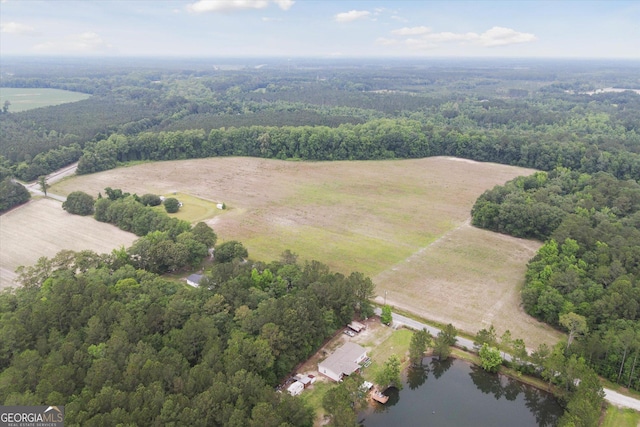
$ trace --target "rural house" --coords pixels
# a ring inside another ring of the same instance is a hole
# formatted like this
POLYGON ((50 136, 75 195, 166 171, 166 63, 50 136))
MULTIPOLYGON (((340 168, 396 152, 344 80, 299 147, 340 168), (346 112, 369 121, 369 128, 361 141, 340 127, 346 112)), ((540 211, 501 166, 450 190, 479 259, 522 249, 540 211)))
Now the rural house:
POLYGON ((352 374, 360 368, 360 363, 367 358, 366 350, 359 345, 351 342, 347 342, 341 347, 337 349, 334 353, 318 364, 318 372, 335 381, 341 381, 343 376, 352 374))
POLYGON ((191 286, 195 287, 199 287, 199 285, 204 276, 204 275, 197 274, 193 274, 187 277, 187 283, 191 286))

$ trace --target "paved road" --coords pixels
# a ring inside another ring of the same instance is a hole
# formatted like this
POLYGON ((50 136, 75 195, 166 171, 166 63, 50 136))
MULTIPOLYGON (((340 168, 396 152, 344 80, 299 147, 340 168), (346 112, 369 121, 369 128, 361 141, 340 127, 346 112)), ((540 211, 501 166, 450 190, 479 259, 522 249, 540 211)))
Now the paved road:
MULTIPOLYGON (((49 185, 59 181, 65 177, 73 175, 77 171, 78 162, 53 172, 46 177, 46 181, 49 185)), ((22 185, 33 194, 41 196, 45 196, 45 194, 40 190, 40 186, 38 181, 22 185)), ((48 190, 46 197, 48 197, 62 202, 66 201, 66 197, 59 195, 51 193, 48 190)))
MULTIPOLYGON (((640 412, 640 400, 630 397, 604 387, 605 400, 617 407, 630 408, 640 412)), ((399 314, 393 313, 393 326, 406 326, 412 329, 419 330, 426 328, 435 337, 440 331, 440 329, 422 323, 399 314)), ((456 346, 461 347, 465 347, 470 350, 473 349, 473 341, 458 336, 456 346)), ((380 308, 375 308, 375 312, 378 316, 382 313, 380 308)), ((511 356, 507 354, 504 354, 504 358, 509 361, 511 360, 511 356)))

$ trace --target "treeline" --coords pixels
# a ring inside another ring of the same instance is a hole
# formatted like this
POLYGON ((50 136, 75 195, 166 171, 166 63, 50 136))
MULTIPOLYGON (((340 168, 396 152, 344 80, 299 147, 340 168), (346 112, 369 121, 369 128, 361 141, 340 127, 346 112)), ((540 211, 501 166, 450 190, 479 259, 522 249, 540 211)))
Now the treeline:
POLYGON ((28 190, 21 184, 13 181, 9 176, 0 180, 0 215, 14 207, 29 201, 31 196, 28 190))
POLYGON ((620 181, 605 173, 590 175, 564 169, 558 169, 549 173, 540 172, 528 177, 521 177, 487 192, 478 199, 472 211, 474 225, 520 237, 534 237, 546 242, 529 263, 522 298, 525 310, 530 314, 552 325, 568 330, 571 337, 580 338, 568 349, 583 357, 602 375, 610 380, 640 390, 640 372, 636 369, 637 357, 640 353, 640 185, 634 180, 620 181), (568 315, 577 321, 572 323, 563 320, 568 315))
POLYGON ((573 138, 540 131, 519 132, 508 128, 466 132, 464 128, 446 124, 428 123, 410 119, 377 119, 361 124, 343 124, 335 128, 323 126, 275 127, 256 126, 213 130, 208 134, 200 130, 155 133, 145 132, 132 136, 117 134, 103 140, 87 144, 77 172, 83 174, 114 168, 121 162, 137 160, 168 160, 220 156, 248 156, 287 159, 295 158, 307 160, 348 160, 410 158, 445 155, 548 170, 561 166, 588 173, 606 171, 621 179, 640 179, 640 154, 621 149, 604 150, 593 144, 573 138))
POLYGON ((234 261, 215 264, 203 285, 196 290, 162 278, 124 262, 118 250, 110 255, 65 251, 50 259, 43 258, 34 266, 22 272, 23 288, 0 293, 0 400, 5 405, 65 405, 65 421, 70 425, 190 425, 249 426, 282 425, 312 426, 314 413, 299 399, 274 391, 274 386, 300 362, 317 350, 324 340, 349 321, 373 292, 372 281, 356 273, 346 277, 317 262, 299 265, 291 253, 283 254, 283 259, 267 264, 234 261))

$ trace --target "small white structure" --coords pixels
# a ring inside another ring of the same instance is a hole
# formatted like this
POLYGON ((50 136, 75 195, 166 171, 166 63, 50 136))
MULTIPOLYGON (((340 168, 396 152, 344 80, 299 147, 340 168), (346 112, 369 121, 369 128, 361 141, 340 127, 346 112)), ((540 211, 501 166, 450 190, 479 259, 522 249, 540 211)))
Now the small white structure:
POLYGON ((311 375, 303 375, 298 374, 296 377, 297 381, 303 384, 304 388, 306 388, 315 383, 316 379, 315 376, 311 375))
POLYGON ((292 396, 296 396, 300 394, 301 394, 304 389, 304 384, 299 381, 294 381, 287 389, 287 390, 292 396))
POLYGON ((200 283, 204 276, 204 275, 197 274, 193 274, 187 277, 187 283, 191 286, 195 287, 199 287, 200 283))
POLYGON ((368 381, 364 381, 360 388, 361 391, 366 392, 370 390, 373 386, 374 384, 368 381))
POLYGON ((360 368, 359 364, 367 358, 366 350, 358 344, 351 342, 347 342, 341 347, 337 349, 334 353, 318 364, 318 372, 337 382, 342 380, 343 376, 352 374, 360 368))
POLYGON ((218 203, 217 202, 216 207, 221 210, 225 209, 225 204, 223 203, 218 203))

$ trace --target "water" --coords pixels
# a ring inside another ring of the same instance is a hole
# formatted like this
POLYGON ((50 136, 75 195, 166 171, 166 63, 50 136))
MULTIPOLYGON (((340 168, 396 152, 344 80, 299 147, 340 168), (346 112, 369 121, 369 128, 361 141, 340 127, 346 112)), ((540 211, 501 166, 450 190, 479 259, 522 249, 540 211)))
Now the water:
POLYGON ((377 404, 360 414, 358 418, 365 427, 416 426, 439 427, 502 427, 555 426, 563 411, 552 395, 507 377, 487 373, 480 368, 454 358, 443 362, 430 358, 424 358, 423 368, 410 370, 402 390, 392 389, 385 391, 390 397, 386 405, 377 404))

